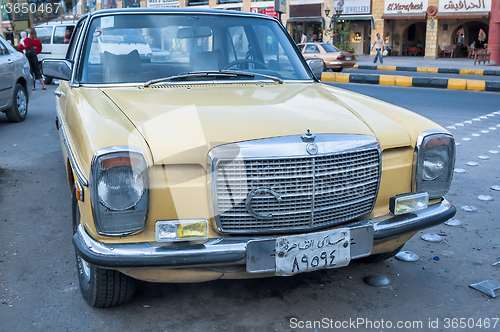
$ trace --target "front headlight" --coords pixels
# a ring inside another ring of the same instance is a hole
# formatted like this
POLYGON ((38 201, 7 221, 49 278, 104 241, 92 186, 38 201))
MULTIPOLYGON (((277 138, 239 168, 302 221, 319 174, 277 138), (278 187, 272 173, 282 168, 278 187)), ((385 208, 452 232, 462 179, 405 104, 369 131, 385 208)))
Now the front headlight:
POLYGON ((97 151, 92 161, 90 187, 92 207, 96 228, 99 234, 110 236, 121 236, 133 233, 141 230, 145 227, 149 203, 149 173, 147 163, 141 150, 133 147, 111 147, 97 151))
POLYGON ((440 132, 433 130, 421 133, 418 138, 415 150, 414 170, 413 179, 414 179, 413 188, 414 192, 427 192, 430 199, 438 198, 444 195, 448 192, 451 183, 455 161, 455 143, 452 135, 448 133, 440 132))

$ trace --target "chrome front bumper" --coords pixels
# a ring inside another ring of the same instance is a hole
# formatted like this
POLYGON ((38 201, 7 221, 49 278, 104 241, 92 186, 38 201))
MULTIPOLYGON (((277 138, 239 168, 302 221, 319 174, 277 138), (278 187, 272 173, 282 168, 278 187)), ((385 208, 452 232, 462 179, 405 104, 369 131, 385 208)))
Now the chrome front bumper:
MULTIPOLYGON (((77 233, 73 236, 73 242, 78 253, 85 261, 100 267, 108 269, 192 268, 199 267, 238 265, 247 265, 248 243, 262 242, 268 244, 276 239, 276 236, 258 237, 234 237, 212 239, 205 243, 200 244, 184 243, 169 244, 154 242, 143 243, 109 244, 96 241, 89 236, 83 227, 79 225, 77 233)), ((412 233, 442 223, 455 215, 456 209, 445 198, 441 202, 430 205, 427 209, 405 215, 395 216, 391 214, 342 226, 351 229, 351 234, 354 239, 351 243, 351 259, 369 256, 373 243, 382 242, 402 235, 412 233), (357 238, 370 241, 356 241, 357 238)))

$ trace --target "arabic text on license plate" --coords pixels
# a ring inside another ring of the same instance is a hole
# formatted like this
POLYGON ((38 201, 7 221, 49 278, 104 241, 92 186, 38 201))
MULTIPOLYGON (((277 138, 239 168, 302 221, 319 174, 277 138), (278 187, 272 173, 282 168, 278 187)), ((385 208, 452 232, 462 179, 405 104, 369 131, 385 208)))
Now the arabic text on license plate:
POLYGON ((347 266, 350 261, 350 230, 343 228, 314 233, 280 237, 276 238, 276 270, 275 274, 279 276, 288 276, 309 271, 347 266))
POLYGON ((351 60, 351 57, 346 57, 346 60, 349 61, 351 60))

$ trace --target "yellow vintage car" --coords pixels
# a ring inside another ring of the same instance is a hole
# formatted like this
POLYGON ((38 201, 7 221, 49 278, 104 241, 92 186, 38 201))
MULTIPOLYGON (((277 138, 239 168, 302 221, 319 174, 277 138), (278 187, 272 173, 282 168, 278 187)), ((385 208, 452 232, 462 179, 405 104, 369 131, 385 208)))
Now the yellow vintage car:
POLYGON ((278 20, 258 14, 213 10, 169 9, 139 9, 97 11, 85 16, 78 22, 65 59, 43 61, 44 74, 61 80, 56 92, 57 120, 73 205, 74 242, 81 293, 92 307, 106 307, 123 303, 132 297, 135 279, 153 282, 200 282, 209 280, 287 276, 316 270, 342 267, 359 258, 375 261, 391 258, 417 231, 443 222, 455 215, 455 208, 443 197, 449 189, 454 167, 455 145, 452 135, 438 125, 414 113, 372 98, 322 84, 315 78, 290 36, 278 20), (153 48, 170 53, 163 61, 152 61, 138 46, 144 47, 144 40, 153 48), (97 40, 103 34, 109 37, 109 47, 101 48, 97 40))

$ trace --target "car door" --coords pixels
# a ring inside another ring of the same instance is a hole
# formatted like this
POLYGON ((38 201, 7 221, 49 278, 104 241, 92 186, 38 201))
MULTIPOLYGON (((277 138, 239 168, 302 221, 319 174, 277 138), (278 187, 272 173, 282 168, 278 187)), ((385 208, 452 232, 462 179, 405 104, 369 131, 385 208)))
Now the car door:
POLYGON ((4 108, 9 103, 12 98, 13 91, 15 79, 15 69, 14 58, 7 48, 5 44, 5 39, 0 38, 0 98, 0 109, 4 108))
POLYGON ((41 61, 45 59, 46 58, 53 58, 52 53, 52 43, 51 45, 52 40, 53 26, 43 25, 45 26, 41 26, 35 27, 35 29, 37 34, 37 38, 41 40, 42 46, 42 51, 38 56, 38 60, 41 61))
POLYGON ((62 59, 66 55, 69 44, 69 42, 65 42, 64 36, 68 28, 73 34, 74 25, 59 25, 54 27, 54 30, 52 42, 52 58, 62 59))
POLYGON ((318 58, 318 56, 320 52, 316 44, 306 44, 302 51, 303 55, 305 59, 313 59, 318 58))

